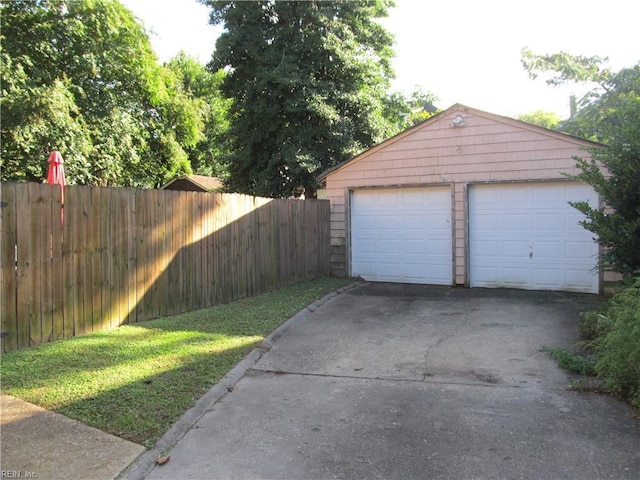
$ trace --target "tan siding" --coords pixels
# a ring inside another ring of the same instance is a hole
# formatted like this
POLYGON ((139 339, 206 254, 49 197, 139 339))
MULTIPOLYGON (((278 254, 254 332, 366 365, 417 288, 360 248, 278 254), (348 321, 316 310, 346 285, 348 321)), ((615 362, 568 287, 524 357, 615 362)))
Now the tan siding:
POLYGON ((466 266, 466 207, 463 188, 464 183, 553 180, 565 180, 563 173, 576 173, 574 156, 589 157, 584 148, 588 142, 525 125, 519 122, 457 106, 452 109, 389 142, 364 153, 349 163, 326 176, 327 196, 331 202, 331 242, 339 249, 332 252, 332 272, 342 275, 347 274, 346 258, 347 200, 348 190, 361 187, 374 187, 454 183, 455 255, 455 282, 465 284, 466 266), (450 124, 458 113, 466 117, 466 127, 453 128, 450 124))

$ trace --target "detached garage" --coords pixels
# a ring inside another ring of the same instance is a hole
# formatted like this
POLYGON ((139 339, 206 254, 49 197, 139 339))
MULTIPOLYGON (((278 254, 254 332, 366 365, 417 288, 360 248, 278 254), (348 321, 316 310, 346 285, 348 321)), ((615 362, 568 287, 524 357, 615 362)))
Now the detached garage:
POLYGON ((596 270, 599 248, 591 233, 580 226, 581 214, 569 205, 569 201, 586 201, 597 206, 600 200, 590 186, 568 180, 563 173, 577 173, 573 156, 589 156, 584 149, 598 144, 526 123, 457 104, 428 120, 331 169, 320 176, 331 204, 332 273, 341 276, 356 276, 371 281, 514 288, 599 293, 603 282, 602 274, 596 270))

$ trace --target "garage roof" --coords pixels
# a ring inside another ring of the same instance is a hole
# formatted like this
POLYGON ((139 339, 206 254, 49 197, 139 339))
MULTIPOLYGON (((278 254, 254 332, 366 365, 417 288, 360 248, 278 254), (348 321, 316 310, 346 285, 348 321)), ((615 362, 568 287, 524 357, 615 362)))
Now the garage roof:
POLYGON ((546 128, 511 118, 494 114, 457 103, 430 118, 392 137, 369 149, 352 158, 341 163, 325 171, 317 177, 319 182, 324 181, 327 177, 333 173, 399 141, 419 130, 426 128, 440 119, 440 117, 445 116, 456 110, 462 110, 472 114, 508 124, 516 124, 521 128, 527 129, 579 145, 586 147, 601 147, 601 144, 546 128))

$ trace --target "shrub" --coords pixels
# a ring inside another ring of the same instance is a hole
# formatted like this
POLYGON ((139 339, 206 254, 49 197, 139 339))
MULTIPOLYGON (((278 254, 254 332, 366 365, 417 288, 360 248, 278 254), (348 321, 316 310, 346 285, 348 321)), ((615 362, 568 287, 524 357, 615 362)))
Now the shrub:
POLYGON ((590 357, 576 352, 572 352, 563 348, 552 348, 544 347, 543 350, 553 357, 558 364, 558 366, 570 372, 582 375, 587 375, 591 376, 595 375, 594 364, 594 360, 590 357))
POLYGON ((586 326, 583 327, 583 333, 588 332, 595 334, 595 338, 586 343, 596 355, 595 371, 603 381, 605 388, 613 393, 618 394, 630 400, 633 405, 640 407, 640 276, 630 285, 610 299, 600 312, 591 312, 585 316, 586 326))

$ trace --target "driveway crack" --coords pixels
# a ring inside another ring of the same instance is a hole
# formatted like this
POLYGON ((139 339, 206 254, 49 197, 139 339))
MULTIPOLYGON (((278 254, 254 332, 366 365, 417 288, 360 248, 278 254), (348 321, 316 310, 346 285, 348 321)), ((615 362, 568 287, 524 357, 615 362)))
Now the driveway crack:
POLYGON ((422 377, 423 380, 434 375, 434 374, 429 371, 427 365, 429 356, 433 349, 436 349, 445 341, 455 337, 457 334, 460 328, 464 327, 468 322, 468 315, 462 315, 462 321, 455 325, 450 334, 441 336, 433 343, 427 345, 426 351, 424 357, 424 365, 422 377))

